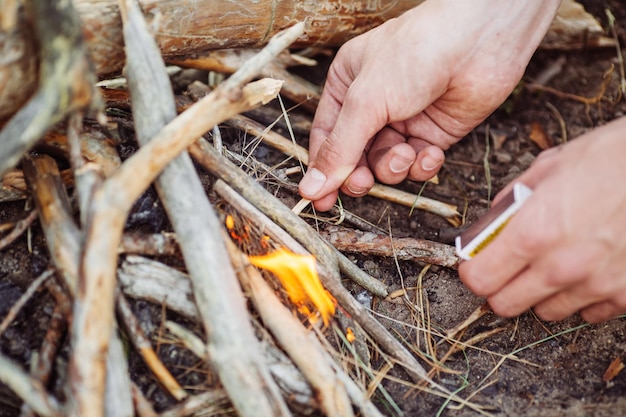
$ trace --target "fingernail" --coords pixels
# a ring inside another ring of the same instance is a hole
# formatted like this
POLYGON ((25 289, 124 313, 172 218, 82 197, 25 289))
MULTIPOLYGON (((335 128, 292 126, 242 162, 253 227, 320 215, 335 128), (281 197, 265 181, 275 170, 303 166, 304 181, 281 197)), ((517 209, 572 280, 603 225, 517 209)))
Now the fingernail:
POLYGON ((396 155, 397 156, 393 156, 389 163, 389 167, 392 172, 395 173, 400 173, 405 171, 409 169, 413 162, 412 160, 408 160, 404 158, 400 157, 396 155))
POLYGON ((353 186, 349 184, 346 185, 346 186, 348 190, 352 193, 357 196, 360 196, 366 194, 369 190, 366 188, 353 186))
POLYGON ((421 166, 424 171, 430 171, 438 167, 440 163, 441 162, 427 155, 422 159, 421 166))
POLYGON ((321 190, 324 185, 326 181, 326 176, 320 171, 314 168, 310 168, 301 181, 299 186, 301 193, 307 196, 314 196, 321 190))

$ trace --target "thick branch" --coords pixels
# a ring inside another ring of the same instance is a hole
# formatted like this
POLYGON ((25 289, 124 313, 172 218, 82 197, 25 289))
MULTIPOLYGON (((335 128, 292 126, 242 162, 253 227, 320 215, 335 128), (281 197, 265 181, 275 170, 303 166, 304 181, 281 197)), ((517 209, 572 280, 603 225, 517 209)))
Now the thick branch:
POLYGON ((100 416, 103 408, 103 391, 105 354, 113 325, 113 307, 117 258, 117 248, 121 239, 125 219, 133 203, 163 169, 170 162, 199 137, 215 125, 232 116, 269 100, 276 96, 281 83, 273 80, 263 80, 243 86, 245 82, 254 77, 260 68, 303 32, 300 25, 278 39, 272 40, 264 51, 212 93, 192 106, 167 125, 146 145, 124 163, 94 194, 85 241, 85 253, 82 261, 79 291, 75 304, 73 328, 73 338, 74 352, 70 366, 71 387, 80 406, 76 409, 89 410, 91 416, 100 416))

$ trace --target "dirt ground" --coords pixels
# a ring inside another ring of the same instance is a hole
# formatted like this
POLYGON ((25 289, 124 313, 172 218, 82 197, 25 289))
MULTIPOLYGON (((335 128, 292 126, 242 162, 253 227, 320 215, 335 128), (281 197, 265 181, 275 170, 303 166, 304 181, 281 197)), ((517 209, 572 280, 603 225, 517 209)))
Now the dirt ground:
MULTIPOLYGON (((587 325, 577 316, 558 322, 545 322, 528 312, 515 319, 502 319, 490 312, 470 326, 460 339, 467 342, 477 335, 486 335, 463 351, 454 353, 445 361, 435 379, 450 390, 484 408, 486 413, 495 416, 626 416, 626 372, 621 372, 607 382, 602 378, 611 362, 619 358, 626 360, 625 317, 596 325, 587 325)), ((449 151, 438 185, 427 184, 422 195, 467 208, 466 217, 469 223, 487 210, 489 198, 531 164, 541 148, 530 139, 532 129, 536 133, 541 128, 554 144, 573 139, 591 129, 626 114, 626 100, 617 94, 620 78, 615 49, 589 51, 559 52, 540 51, 534 56, 521 86, 500 109, 470 135, 449 151), (525 86, 561 59, 563 68, 546 85, 560 92, 591 98, 600 94, 605 76, 610 79, 601 100, 590 105, 548 92, 531 92, 525 86), (484 160, 487 152, 491 186, 487 182, 484 160)), ((440 362, 450 347, 435 334, 455 327, 484 302, 465 288, 454 270, 432 266, 420 277, 424 265, 382 257, 348 255, 359 267, 385 283, 393 290, 408 288, 407 297, 388 301, 365 297, 378 319, 421 357, 434 353, 440 362), (416 329, 425 316, 433 333, 426 335, 416 329)), ((453 233, 449 224, 437 216, 422 212, 410 212, 408 208, 369 197, 360 199, 342 198, 344 208, 398 237, 413 237, 448 243, 453 233)), ((44 239, 37 225, 31 231, 29 248, 26 234, 0 253, 0 318, 4 316, 32 280, 46 268, 49 259, 44 239)), ((479 415, 475 410, 449 403, 443 398, 417 390, 400 369, 394 367, 381 384, 393 400, 386 399, 379 393, 374 395, 384 415, 400 415, 393 403, 407 416, 438 415, 462 417, 479 415)), ((0 351, 26 366, 41 345, 54 305, 52 298, 44 291, 39 291, 0 338, 0 351)), ((160 346, 160 356, 186 386, 201 390, 211 373, 188 352, 178 346, 165 343, 160 346)), ((131 377, 141 387, 159 411, 173 403, 154 380, 136 354, 130 352, 131 377)), ((619 0, 599 1, 580 1, 607 28, 608 24, 604 10, 607 6, 616 17, 621 44, 626 46, 626 5, 619 0)), ((156 338, 162 318, 161 307, 142 301, 134 301, 133 309, 152 338, 156 338)), ((20 401, 0 383, 0 417, 18 416, 20 401)), ((22 218, 24 202, 0 204, 0 224, 22 218)), ((50 391, 61 394, 64 375, 54 374, 50 391)), ((384 360, 372 350, 372 368, 378 371, 384 367, 384 360)), ((398 187, 416 193, 420 192, 422 184, 406 182, 398 187)), ((158 229, 169 226, 153 222, 132 226, 158 229)), ((297 200, 293 194, 283 192, 284 200, 290 205, 297 200)), ((363 295, 362 289, 345 282, 355 295, 363 295)), ((62 352, 57 359, 60 370, 66 358, 62 352)), ((272 153, 261 147, 257 154, 272 153)), ((425 367, 431 370, 432 364, 424 361, 425 367)), ((164 216, 161 211, 150 216, 164 216)))

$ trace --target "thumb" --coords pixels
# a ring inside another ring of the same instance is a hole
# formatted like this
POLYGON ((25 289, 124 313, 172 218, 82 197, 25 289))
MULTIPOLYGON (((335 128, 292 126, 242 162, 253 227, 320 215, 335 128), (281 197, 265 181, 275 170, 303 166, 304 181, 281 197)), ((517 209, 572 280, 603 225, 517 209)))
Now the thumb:
POLYGON ((363 84, 358 77, 347 91, 343 103, 338 100, 334 100, 330 92, 326 95, 322 94, 319 106, 313 122, 310 138, 310 157, 309 170, 299 184, 299 189, 302 196, 315 201, 339 189, 356 167, 369 140, 386 125, 388 119, 383 104, 380 100, 373 101, 372 98, 376 91, 371 84, 363 84))

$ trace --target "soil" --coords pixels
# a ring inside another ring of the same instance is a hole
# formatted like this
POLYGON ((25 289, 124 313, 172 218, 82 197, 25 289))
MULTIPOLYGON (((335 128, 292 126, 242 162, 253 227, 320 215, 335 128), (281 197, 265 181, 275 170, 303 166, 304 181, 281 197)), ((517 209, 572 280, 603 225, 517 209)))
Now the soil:
MULTIPOLYGON (((466 342, 478 335, 486 336, 461 352, 454 353, 441 365, 435 379, 449 389, 481 406, 492 416, 626 416, 626 372, 619 373, 607 382, 602 376, 615 359, 626 359, 625 318, 617 318, 602 324, 588 325, 577 315, 560 322, 544 322, 530 311, 515 319, 503 319, 490 312, 470 326, 460 338, 466 342)), ((531 129, 540 129, 557 145, 626 114, 626 101, 618 94, 620 78, 615 49, 560 52, 540 51, 535 55, 519 88, 502 107, 472 133, 449 151, 437 185, 427 183, 422 195, 467 208, 466 219, 470 223, 487 210, 490 198, 531 164, 541 148, 531 140, 531 129), (564 59, 561 71, 546 84, 557 91, 593 98, 600 92, 604 77, 611 77, 602 100, 589 106, 578 101, 546 92, 531 92, 526 86, 547 68, 564 59), (485 154, 490 172, 490 186, 485 173, 485 154), (562 124, 567 134, 564 139, 562 124)), ((431 267, 421 276, 424 265, 375 256, 349 255, 359 267, 387 284, 391 291, 408 287, 407 297, 388 301, 365 297, 380 320, 423 359, 426 353, 434 354, 440 362, 451 346, 434 335, 460 323, 484 302, 463 286, 455 270, 431 267), (423 313, 432 332, 427 335, 415 329, 423 313)), ((342 198, 344 208, 398 237, 413 237, 450 243, 451 226, 439 217, 368 197, 358 199, 342 198)), ((0 318, 4 316, 34 278, 45 269, 49 261, 45 241, 38 225, 33 225, 29 236, 24 235, 0 253, 0 318)), ((26 305, 12 324, 0 337, 0 351, 26 367, 41 346, 55 302, 46 291, 40 290, 26 305)), ((375 397, 384 415, 397 415, 392 402, 408 416, 420 415, 475 416, 480 414, 468 407, 460 407, 432 394, 420 392, 399 367, 394 367, 381 384, 394 401, 387 400, 378 392, 375 397)), ((197 359, 177 345, 162 343, 159 352, 161 358, 185 386, 200 388, 210 380, 210 370, 198 366, 197 359)), ((159 411, 174 403, 155 381, 135 353, 129 352, 131 376, 159 411)), ((619 0, 597 1, 580 1, 607 28, 608 24, 604 10, 608 7, 616 17, 621 44, 626 46, 626 6, 619 0)), ((147 333, 155 340, 162 320, 161 307, 144 301, 133 301, 133 307, 147 333)), ((0 383, 0 417, 19 416, 20 400, 0 383)), ((0 205, 0 224, 23 218, 24 201, 0 205)), ((58 370, 49 389, 61 397, 64 376, 58 370)), ((162 230, 168 223, 149 221, 132 227, 162 230)), ((371 367, 382 370, 385 363, 373 348, 371 367)), ((418 194, 423 184, 405 182, 398 187, 418 194)), ((67 351, 62 351, 57 360, 57 369, 63 369, 67 351)), ((362 289, 346 281, 355 295, 362 294, 362 289)), ((291 206, 296 197, 283 193, 291 206)), ((309 76, 318 81, 321 69, 309 76)), ((433 363, 424 361, 426 369, 431 369, 433 363)), ((162 218, 162 210, 151 215, 162 218)), ((170 312, 167 319, 178 319, 170 312)), ((256 152, 272 153, 264 148, 256 152)))

